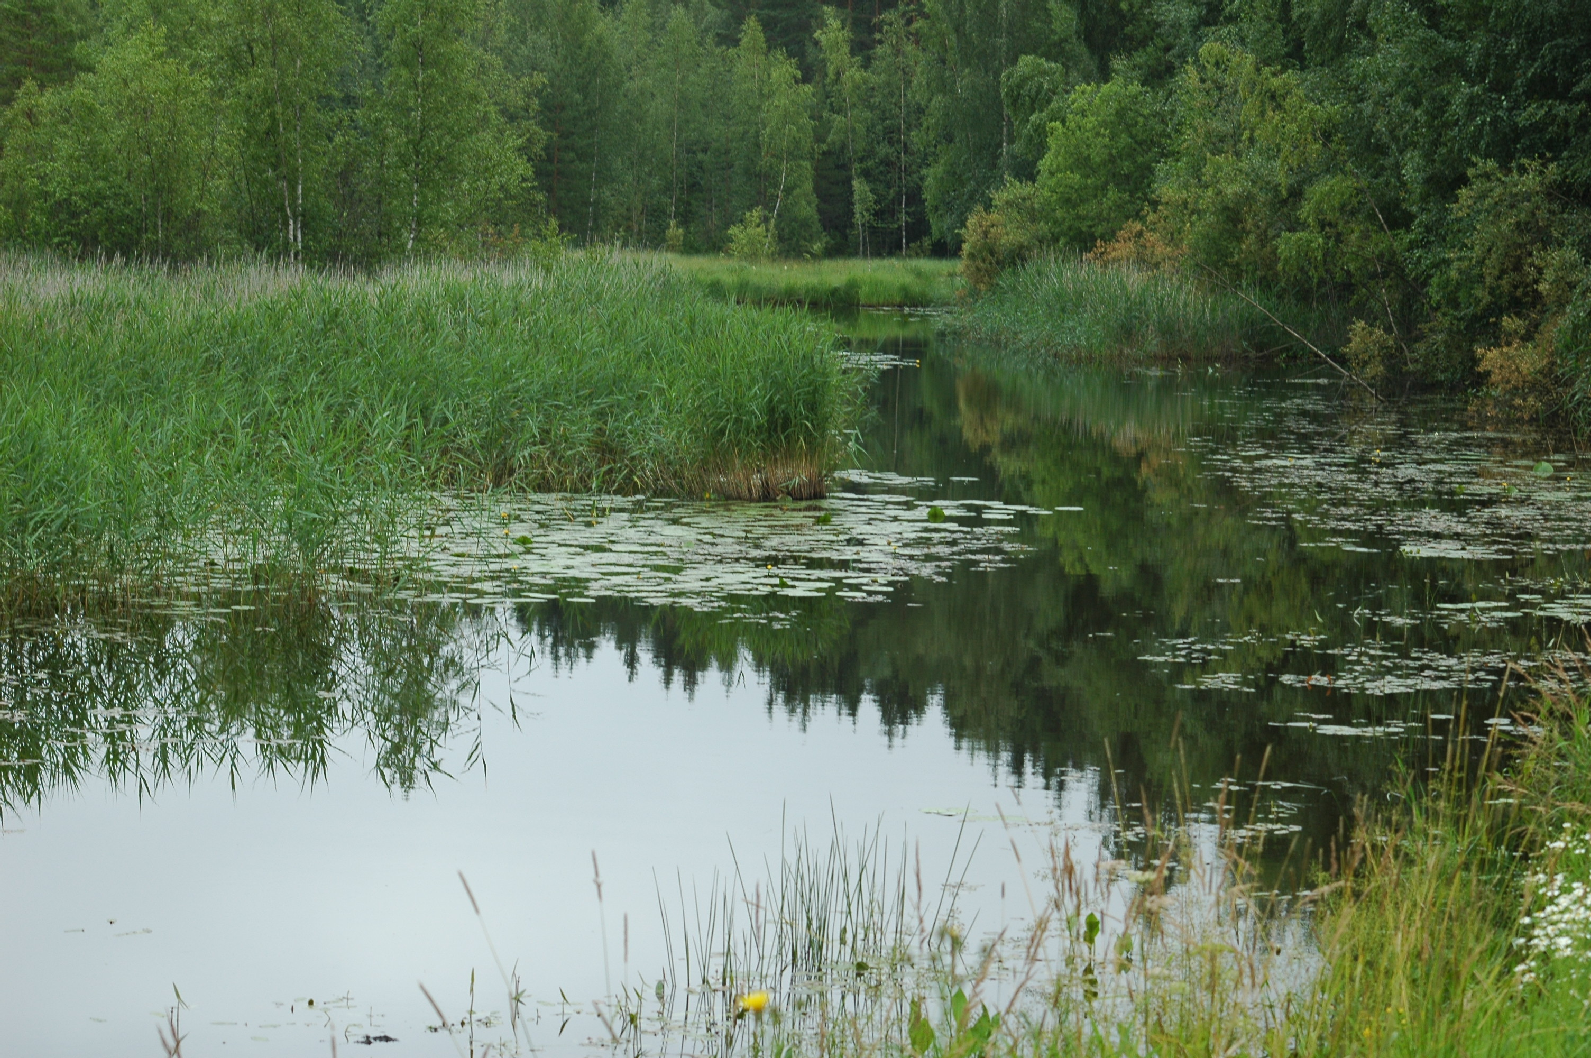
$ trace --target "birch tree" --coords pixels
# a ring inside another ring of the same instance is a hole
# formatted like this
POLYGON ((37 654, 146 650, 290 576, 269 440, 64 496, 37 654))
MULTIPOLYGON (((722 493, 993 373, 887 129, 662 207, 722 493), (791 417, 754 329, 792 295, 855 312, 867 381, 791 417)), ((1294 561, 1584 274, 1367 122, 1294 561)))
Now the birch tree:
POLYGON ((247 229, 253 229, 256 244, 273 248, 291 260, 301 260, 305 255, 307 218, 323 203, 326 157, 332 132, 332 115, 325 106, 338 74, 350 61, 352 26, 336 0, 232 0, 227 21, 227 56, 232 75, 232 98, 242 163, 240 175, 247 229))
POLYGON ((508 127, 492 96, 496 62, 476 43, 486 13, 478 0, 386 0, 375 16, 387 67, 381 96, 386 136, 385 164, 398 222, 388 231, 388 240, 408 255, 424 248, 455 246, 471 232, 489 223, 502 205, 517 198, 531 174, 519 142, 508 127))

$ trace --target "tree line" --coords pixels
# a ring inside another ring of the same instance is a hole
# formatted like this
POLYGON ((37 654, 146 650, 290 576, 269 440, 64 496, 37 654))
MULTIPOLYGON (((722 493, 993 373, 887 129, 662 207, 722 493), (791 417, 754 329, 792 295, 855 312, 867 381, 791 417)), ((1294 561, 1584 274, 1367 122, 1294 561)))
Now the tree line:
POLYGON ((1042 251, 1064 250, 1187 270, 1345 311, 1360 360, 1439 378, 1530 371, 1591 335, 1584 291, 1591 209, 1591 4, 1576 0, 846 0, 844 6, 809 0, 0 0, 0 240, 70 253, 184 259, 244 252, 351 265, 422 252, 492 252, 543 237, 692 251, 811 256, 965 252, 975 280, 1042 251))

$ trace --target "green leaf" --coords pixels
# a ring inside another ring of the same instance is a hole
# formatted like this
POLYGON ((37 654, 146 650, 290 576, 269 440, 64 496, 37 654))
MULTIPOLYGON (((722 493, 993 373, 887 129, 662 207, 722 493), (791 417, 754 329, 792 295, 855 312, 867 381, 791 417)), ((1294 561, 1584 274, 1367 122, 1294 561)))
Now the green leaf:
POLYGON ((963 990, 959 989, 951 996, 950 1007, 953 1022, 958 1026, 964 1026, 968 1007, 968 1000, 963 990))
POLYGON ((909 1043, 914 1054, 922 1055, 932 1046, 935 1036, 932 1026, 923 1014, 921 1000, 913 999, 911 1003, 911 1013, 908 1031, 909 1043))
POLYGON ((943 509, 937 506, 933 506, 929 508, 927 515, 927 521, 931 523, 943 523, 946 519, 946 515, 943 509))
POLYGON ((1532 472, 1539 477, 1550 477, 1554 472, 1554 466, 1549 462, 1544 460, 1536 463, 1533 468, 1532 472))
POLYGON ((1085 932, 1084 937, 1085 943, 1092 945, 1098 936, 1100 931, 1100 921, 1095 913, 1089 913, 1085 921, 1085 932))

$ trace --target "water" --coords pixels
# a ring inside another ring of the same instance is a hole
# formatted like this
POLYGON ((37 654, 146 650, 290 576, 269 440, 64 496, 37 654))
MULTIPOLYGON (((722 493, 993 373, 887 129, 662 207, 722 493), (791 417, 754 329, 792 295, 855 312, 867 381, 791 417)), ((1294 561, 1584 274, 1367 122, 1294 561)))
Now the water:
POLYGON ((985 934, 1024 915, 1009 842, 1063 831, 1083 854, 1132 856, 1134 822, 1188 788, 1198 805, 1225 781, 1263 793, 1248 835, 1266 838, 1268 862, 1327 846, 1358 798, 1381 797, 1396 763, 1419 774, 1457 737, 1477 739, 1527 697, 1502 690, 1507 662, 1582 656, 1591 609, 1591 491, 1564 443, 1441 401, 1368 406, 1306 367, 1274 377, 1039 368, 935 339, 924 322, 865 318, 855 345, 879 370, 859 463, 828 502, 784 506, 549 497, 483 509, 443 504, 423 550, 438 579, 390 596, 350 570, 327 595, 281 598, 219 576, 129 608, 13 627, 0 647, 0 1006, 16 1054, 149 1055, 180 989, 186 1053, 305 1054, 388 1034, 391 1053, 452 1054, 417 981, 457 1020, 476 971, 478 1012, 504 1011, 503 986, 456 872, 467 874, 498 952, 518 967, 531 997, 533 1043, 554 1050, 605 1035, 589 1005, 619 981, 653 982, 662 963, 657 902, 700 894, 737 863, 754 874, 798 833, 879 828, 942 878, 956 848, 978 847, 959 892, 966 917, 985 934))

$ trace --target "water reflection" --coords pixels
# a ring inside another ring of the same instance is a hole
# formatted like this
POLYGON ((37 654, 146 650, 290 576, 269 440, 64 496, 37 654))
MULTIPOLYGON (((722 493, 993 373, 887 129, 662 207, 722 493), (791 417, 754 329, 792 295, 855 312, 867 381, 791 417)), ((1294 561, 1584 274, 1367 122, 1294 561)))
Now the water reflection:
MULTIPOLYGON (((855 350, 878 374, 859 465, 823 505, 745 505, 547 497, 439 509, 422 576, 373 589, 356 570, 323 591, 264 591, 219 577, 158 596, 18 618, 0 632, 0 876, 24 912, 0 918, 0 940, 23 955, 3 985, 42 1011, 36 1051, 69 1038, 84 1053, 149 1053, 125 1028, 178 977, 210 983, 209 1008, 245 1021, 308 994, 341 995, 354 979, 420 1034, 414 975, 440 958, 458 989, 469 979, 472 920, 447 925, 461 865, 507 924, 506 950, 533 952, 531 992, 549 1001, 593 955, 590 852, 600 846, 613 900, 636 916, 637 966, 653 967, 639 917, 656 905, 649 872, 720 867, 725 834, 777 859, 785 822, 901 820, 942 853, 956 846, 961 808, 975 806, 968 827, 1070 828, 1090 856, 1132 854, 1132 822, 1190 793, 1195 811, 1233 775, 1276 862, 1289 843, 1322 849, 1360 797, 1379 795, 1397 761, 1414 772, 1454 734, 1479 738, 1500 702, 1505 664, 1584 650, 1591 498, 1577 464, 1546 436, 1483 429, 1451 405, 1365 406, 1314 380, 1052 369, 932 338, 932 323, 867 318, 855 350), (61 1034, 86 995, 117 1008, 104 1025, 61 1034), (233 955, 264 933, 293 938, 274 960, 233 955), (152 926, 124 930, 116 906, 131 902, 152 926)), ((982 909, 1004 922, 1001 865, 990 870, 982 909)), ((277 1051, 302 1054, 322 1028, 301 1020, 277 1051)), ((244 1038, 215 1021, 210 1043, 244 1038)), ((606 986, 591 968, 582 997, 606 986)))
POLYGON ((323 595, 234 590, 147 608, 112 604, 106 612, 60 612, 47 621, 14 623, 0 639, 0 682, 5 694, 0 726, 0 806, 42 805, 50 796, 100 780, 141 796, 217 774, 236 783, 271 777, 311 786, 327 778, 334 747, 352 731, 369 741, 376 779, 404 793, 431 782, 448 742, 470 736, 470 701, 499 628, 492 614, 453 606, 337 604, 323 595))
POLYGON ((1102 803, 1164 804, 1173 775, 1202 791, 1233 775, 1285 784, 1270 802, 1274 827, 1322 841, 1357 797, 1383 787, 1392 760, 1415 751, 1465 707, 1490 715, 1505 662, 1575 647, 1584 621, 1588 498, 1569 458, 1538 474, 1550 437, 1452 429, 1452 406, 1366 407, 1311 381, 1048 368, 933 340, 921 319, 856 341, 882 365, 859 472, 825 508, 744 508, 615 501, 570 519, 561 500, 518 505, 481 534, 455 511, 456 540, 497 542, 440 553, 447 580, 389 598, 226 590, 12 626, 0 643, 0 805, 43 804, 53 792, 100 780, 140 793, 214 774, 324 782, 338 744, 353 734, 371 746, 374 778, 401 792, 434 782, 449 754, 466 768, 482 762, 477 715, 481 671, 510 643, 523 668, 579 666, 605 644, 621 651, 632 682, 684 687, 751 674, 767 688, 767 709, 805 721, 819 711, 876 716, 889 740, 922 723, 944 723, 959 743, 1051 786, 1090 768, 1102 803))

